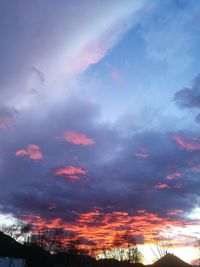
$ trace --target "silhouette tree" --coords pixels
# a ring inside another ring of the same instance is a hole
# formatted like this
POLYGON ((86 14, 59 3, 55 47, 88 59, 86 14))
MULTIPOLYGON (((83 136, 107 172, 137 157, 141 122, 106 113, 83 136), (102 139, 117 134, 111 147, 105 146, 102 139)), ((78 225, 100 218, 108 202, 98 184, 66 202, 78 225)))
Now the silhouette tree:
POLYGON ((154 237, 151 242, 152 243, 151 250, 155 258, 155 260, 158 260, 166 255, 170 252, 171 254, 172 250, 172 246, 169 242, 167 237, 159 236, 155 236, 154 234, 154 237))
POLYGON ((54 252, 54 253, 62 250, 63 246, 62 241, 62 237, 64 232, 63 229, 59 228, 55 228, 51 229, 44 227, 43 227, 39 229, 36 229, 35 233, 33 233, 29 239, 29 243, 32 243, 37 245, 43 249, 49 252, 54 252))
POLYGON ((113 244, 113 248, 111 251, 112 258, 116 259, 120 261, 125 261, 131 263, 141 263, 143 259, 143 255, 142 254, 139 250, 137 246, 135 238, 131 231, 126 231, 125 233, 121 234, 117 234, 114 239, 113 244))
POLYGON ((197 253, 197 256, 193 263, 195 264, 193 265, 198 265, 199 267, 200 263, 200 239, 196 239, 194 245, 195 248, 197 253))

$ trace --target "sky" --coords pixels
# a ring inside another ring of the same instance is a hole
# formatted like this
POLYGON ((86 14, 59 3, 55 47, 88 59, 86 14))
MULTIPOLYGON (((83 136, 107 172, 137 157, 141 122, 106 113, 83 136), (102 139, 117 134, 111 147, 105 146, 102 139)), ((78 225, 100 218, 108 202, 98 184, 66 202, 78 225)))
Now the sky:
POLYGON ((86 243, 106 243, 111 241, 115 233, 121 233, 126 230, 133 231, 140 246, 145 251, 153 240, 158 236, 173 244, 174 252, 188 262, 196 256, 194 246, 195 238, 200 237, 200 132, 200 63, 199 59, 200 31, 199 0, 171 0, 123 0, 71 0, 67 1, 41 0, 0 0, 0 171, 0 204, 1 222, 5 223, 7 217, 17 218, 27 222, 31 222, 38 226, 59 227, 83 237, 86 243))

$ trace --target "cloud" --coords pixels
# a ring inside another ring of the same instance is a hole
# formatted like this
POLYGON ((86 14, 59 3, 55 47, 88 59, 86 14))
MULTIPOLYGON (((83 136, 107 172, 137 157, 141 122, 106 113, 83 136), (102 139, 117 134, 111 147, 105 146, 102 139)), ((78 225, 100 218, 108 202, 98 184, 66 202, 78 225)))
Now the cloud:
POLYGON ((61 138, 65 140, 70 143, 77 145, 89 146, 95 144, 95 141, 88 137, 84 134, 75 132, 76 131, 66 131, 62 136, 61 138))
POLYGON ((171 216, 183 213, 183 210, 170 210, 172 211, 168 211, 167 214, 167 215, 171 216))
POLYGON ((181 177, 183 175, 179 172, 175 172, 175 173, 170 174, 166 176, 166 179, 169 180, 173 180, 173 179, 181 177))
POLYGON ((5 107, 0 107, 0 130, 3 129, 5 129, 11 126, 14 118, 17 112, 16 110, 11 108, 5 107))
MULTIPOLYGON (((98 105, 80 93, 79 75, 92 65, 98 63, 119 41, 123 34, 134 24, 137 11, 143 9, 145 1, 114 1, 94 1, 78 2, 61 1, 60 6, 53 1, 36 1, 32 2, 22 1, 14 11, 9 2, 5 8, 3 21, 2 40, 0 44, 0 53, 3 63, 3 70, 0 74, 2 81, 0 106, 3 101, 10 107, 18 107, 18 116, 14 117, 12 113, 0 111, 1 130, 0 147, 0 170, 1 182, 0 195, 1 211, 34 223, 39 226, 62 227, 69 231, 79 233, 83 239, 95 242, 111 241, 116 231, 122 232, 130 228, 137 232, 138 236, 148 239, 148 235, 169 225, 182 227, 194 221, 185 219, 185 214, 194 208, 199 202, 199 189, 200 185, 198 169, 199 159, 199 134, 191 131, 172 132, 169 122, 166 127, 167 132, 159 131, 159 127, 145 127, 147 121, 145 115, 151 113, 147 107, 138 117, 138 125, 133 117, 123 116, 123 124, 113 122, 109 123, 102 120, 103 104, 98 105), (172 218, 165 215, 169 211, 183 210, 181 220, 178 212, 171 214, 172 218), (179 173, 184 174, 181 178, 181 184, 177 182, 179 173), (124 129, 124 121, 129 126, 124 129), (15 27, 17 17, 19 26, 15 27), (22 157, 27 158, 32 160, 22 160, 22 157), (66 179, 73 181, 79 182, 66 182, 66 179), (58 139, 66 141, 58 143, 58 139)), ((167 61, 171 62, 182 43, 182 39, 173 53, 161 46, 159 52, 163 61, 167 53, 167 61)), ((115 80, 121 79, 117 68, 112 75, 115 80)), ((152 42, 157 33, 153 34, 144 40, 152 42)), ((171 43, 173 35, 166 44, 171 43)))
POLYGON ((174 99, 177 105, 181 107, 188 108, 200 108, 200 75, 198 75, 194 80, 191 88, 184 88, 176 93, 174 97, 174 99))
MULTIPOLYGON (((197 75, 195 79, 193 81, 191 87, 184 88, 176 92, 174 96, 174 100, 177 105, 182 108, 196 110, 198 111, 200 108, 200 75, 197 75)), ((200 123, 200 113, 198 114, 197 114, 195 119, 197 123, 200 123)))
POLYGON ((45 81, 45 77, 44 73, 41 72, 43 71, 41 71, 35 67, 33 66, 31 69, 31 70, 36 76, 38 80, 42 83, 46 82, 45 81))
MULTIPOLYGON (((2 182, 3 186, 1 190, 2 194, 0 198, 3 209, 14 214, 25 214, 32 209, 32 214, 41 214, 47 219, 58 217, 62 220, 74 221, 73 212, 82 213, 93 210, 94 206, 99 207, 104 211, 126 211, 146 209, 162 216, 165 211, 171 209, 181 209, 185 211, 189 210, 195 205, 198 194, 197 188, 199 183, 198 174, 194 173, 192 168, 197 165, 192 152, 199 152, 195 149, 190 153, 186 150, 181 150, 171 139, 171 134, 164 134, 151 131, 125 136, 118 127, 98 121, 99 112, 97 106, 90 102, 71 99, 74 101, 63 102, 46 117, 35 119, 33 113, 21 118, 14 132, 7 129, 1 140, 2 153, 1 166, 1 176, 4 177, 2 182), (58 142, 54 137, 63 132, 70 131, 75 128, 77 133, 87 133, 95 139, 95 144, 86 149, 81 145, 72 145, 68 142, 58 142), (12 154, 17 152, 18 157, 22 156, 30 158, 39 149, 36 145, 32 150, 23 147, 24 143, 38 144, 42 146, 43 161, 39 164, 34 164, 30 161, 16 159, 12 154), (154 190, 153 186, 164 183, 166 177, 171 174, 188 172, 181 178, 182 188, 182 195, 177 194, 177 179, 168 180, 169 188, 165 190, 154 190), (49 211, 49 203, 55 203, 55 214, 49 211), (139 153, 151 155, 144 159, 135 155, 139 153), (66 183, 66 178, 79 183, 66 183), (164 201, 166 190, 168 195, 168 202, 164 201), (25 127, 27 121, 31 120, 31 126, 25 127), (16 139, 14 143, 7 142, 12 138, 16 139), (16 187, 15 178, 20 186, 16 187), (12 194, 4 194, 9 190, 12 194), (191 202, 191 193, 194 198, 191 202), (188 173, 193 173, 191 177, 188 173), (13 168, 9 169, 11 164, 13 168)), ((184 134, 188 139, 189 134, 184 134)))
MULTIPOLYGON (((135 227, 142 223, 140 234, 144 237, 150 222, 137 214, 138 210, 145 210, 146 214, 154 213, 155 223, 155 231, 159 225, 159 221, 166 219, 166 212, 170 210, 183 210, 183 222, 185 222, 184 214, 191 210, 197 204, 199 194, 198 189, 200 185, 198 175, 191 170, 197 163, 193 153, 198 153, 198 150, 187 151, 179 148, 171 139, 171 135, 180 135, 179 133, 167 134, 151 131, 145 131, 124 136, 124 132, 114 124, 110 125, 99 120, 99 107, 88 101, 72 97, 73 100, 64 101, 46 116, 39 118, 35 118, 35 114, 27 114, 19 120, 14 132, 7 129, 0 142, 2 151, 1 167, 0 171, 2 182, 0 198, 2 211, 27 220, 32 220, 39 225, 46 225, 53 227, 60 225, 71 231, 78 232, 84 237, 84 232, 81 231, 83 223, 88 219, 92 219, 87 226, 87 230, 93 232, 90 236, 86 234, 85 238, 90 240, 91 236, 98 236, 99 229, 104 229, 98 239, 103 239, 105 235, 113 229, 117 231, 123 231, 129 227, 135 227), (61 133, 70 132, 74 128, 76 133, 88 133, 95 140, 95 144, 86 149, 83 145, 73 145, 69 142, 59 142, 54 137, 61 133), (45 155, 41 164, 34 164, 29 160, 20 160, 14 155, 17 150, 18 156, 30 157, 35 151, 39 151, 45 155), (176 179, 168 180, 168 187, 162 188, 166 177, 176 173, 188 173, 181 178, 182 185, 177 183, 176 179), (40 144, 42 148, 42 152, 38 146, 24 148, 23 143, 40 144), (140 153, 151 156, 142 159, 140 153), (104 222, 109 226, 106 233, 104 222), (79 182, 72 182, 66 183, 66 179, 79 182), (7 142, 13 138, 15 143, 7 142), (27 128, 27 121, 32 121, 27 128), (181 189, 181 194, 177 193, 181 189)), ((181 134, 188 139, 191 137, 189 132, 181 134)), ((175 223, 181 214, 174 214, 175 223)))
POLYGON ((27 156, 31 159, 34 160, 41 160, 43 157, 41 150, 40 152, 40 147, 37 145, 33 144, 29 144, 26 150, 24 149, 20 149, 16 151, 16 157, 20 157, 27 156))
POLYGON ((80 179, 80 175, 83 175, 87 173, 87 170, 80 167, 66 166, 68 167, 65 167, 58 169, 54 171, 54 175, 57 176, 65 175, 69 180, 75 181, 80 179))
POLYGON ((9 127, 9 126, 11 123, 11 118, 9 116, 5 116, 1 118, 0 121, 0 129, 4 129, 8 127, 9 127))
POLYGON ((183 185, 179 183, 175 183, 177 184, 174 184, 174 188, 177 189, 182 189, 183 185))
POLYGON ((149 158, 149 154, 148 150, 143 148, 144 149, 141 149, 137 154, 136 152, 135 157, 141 159, 145 159, 149 158))
MULTIPOLYGON (((76 220, 74 224, 72 224, 66 221, 62 221, 58 218, 47 220, 43 217, 39 216, 33 216, 29 215, 23 216, 24 220, 30 223, 34 223, 38 227, 48 226, 50 228, 62 227, 65 231, 74 233, 78 233, 79 237, 83 240, 87 240, 86 244, 90 245, 95 243, 100 244, 103 246, 112 247, 117 232, 119 234, 123 234, 128 230, 140 239, 140 242, 152 242, 160 229, 163 229, 163 233, 167 229, 169 235, 174 234, 173 231, 174 227, 183 227, 186 229, 191 227, 190 221, 185 221, 179 218, 175 220, 170 217, 180 212, 169 213, 169 216, 161 217, 156 214, 143 210, 142 212, 138 211, 134 214, 129 214, 126 212, 116 211, 109 213, 105 213, 98 210, 94 210, 89 212, 78 214, 76 214, 76 220)), ((177 237, 170 241, 175 245, 180 241, 177 237)), ((101 246, 99 246, 99 250, 101 250, 101 246)))
POLYGON ((155 185, 152 187, 155 189, 168 189, 169 187, 169 185, 164 183, 159 183, 155 185))
POLYGON ((189 142, 184 139, 185 138, 179 135, 174 135, 170 138, 173 140, 177 143, 179 147, 188 151, 191 151, 200 150, 200 141, 199 139, 190 141, 189 142))
POLYGON ((29 3, 23 0, 15 9, 10 3, 2 3, 1 8, 3 11, 2 22, 0 29, 4 43, 0 43, 0 56, 2 60, 2 66, 0 77, 2 82, 1 93, 4 104, 13 106, 21 110, 37 103, 39 99, 28 92, 33 89, 40 93, 51 101, 61 97, 62 93, 67 91, 65 85, 71 83, 74 76, 80 74, 92 65, 100 61, 111 48, 119 41, 121 37, 134 23, 134 17, 140 9, 144 8, 145 0, 131 2, 127 0, 123 3, 117 0, 114 6, 112 1, 103 2, 99 1, 93 3, 87 0, 84 4, 78 0, 74 3, 62 0, 60 5, 51 0, 37 1, 29 3))

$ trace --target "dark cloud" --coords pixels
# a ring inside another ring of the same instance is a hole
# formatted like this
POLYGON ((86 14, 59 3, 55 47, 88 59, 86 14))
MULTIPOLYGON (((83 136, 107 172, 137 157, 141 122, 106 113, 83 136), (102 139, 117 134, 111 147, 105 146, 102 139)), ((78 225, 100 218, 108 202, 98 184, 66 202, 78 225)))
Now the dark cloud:
POLYGON ((198 75, 194 80, 192 86, 189 88, 184 88, 176 93, 174 97, 174 99, 177 105, 184 108, 200 108, 200 75, 198 75))
MULTIPOLYGON (((3 210, 18 216, 25 214, 41 214, 45 219, 61 218, 65 221, 70 221, 76 219, 75 213, 79 214, 89 212, 97 207, 107 213, 118 211, 125 211, 132 215, 138 210, 144 209, 165 216, 168 210, 182 210, 187 211, 191 210, 197 201, 199 184, 198 173, 192 169, 197 165, 195 158, 199 156, 199 150, 191 151, 181 149, 171 137, 173 133, 163 134, 156 132, 145 132, 127 137, 121 134, 114 126, 98 122, 99 108, 93 104, 86 101, 72 99, 56 108, 44 118, 39 121, 29 114, 21 116, 13 131, 8 130, 1 140, 1 149, 3 157, 1 159, 1 202, 3 210), (96 142, 91 146, 79 146, 56 137, 66 131, 75 131, 91 137, 96 142), (57 176, 53 173, 58 169, 71 166, 77 168, 84 168, 87 172, 79 175, 79 179, 71 182, 65 175, 57 176), (16 151, 25 148, 32 144, 39 146, 43 157, 36 161, 30 157, 16 157, 16 151), (183 175, 168 181, 165 177, 179 171, 183 175), (148 152, 148 157, 142 158, 134 157, 142 149, 148 152), (169 188, 157 189, 153 187, 159 183, 167 183, 169 188), (181 188, 175 187, 177 183, 183 184, 181 188), (51 208, 53 202, 54 208, 51 208)), ((191 132, 176 133, 188 139, 192 137, 191 132)))
MULTIPOLYGON (((182 108, 194 109, 199 110, 200 108, 200 75, 196 75, 198 76, 193 80, 192 86, 188 88, 184 88, 176 93, 174 97, 174 99, 177 105, 182 108)), ((198 123, 200 123, 200 113, 196 115, 195 121, 198 123)))
POLYGON ((41 83, 44 83, 45 81, 45 76, 43 72, 37 68, 33 66, 31 69, 32 71, 36 76, 41 83))

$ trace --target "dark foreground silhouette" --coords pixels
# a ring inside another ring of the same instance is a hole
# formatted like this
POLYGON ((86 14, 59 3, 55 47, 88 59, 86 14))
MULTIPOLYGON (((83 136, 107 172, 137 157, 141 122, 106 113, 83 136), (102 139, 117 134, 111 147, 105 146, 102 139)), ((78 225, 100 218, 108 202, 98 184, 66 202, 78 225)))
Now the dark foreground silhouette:
MULTIPOLYGON (((83 255, 79 255, 71 252, 59 253, 53 255, 34 244, 23 245, 18 242, 9 236, 4 234, 0 231, 0 257, 4 257, 21 258, 25 259, 28 267, 143 267, 144 265, 139 263, 133 264, 126 262, 120 262, 114 259, 103 259, 97 260, 91 256, 83 255)), ((191 267, 191 266, 172 254, 167 254, 152 265, 148 265, 148 267, 191 267)))

